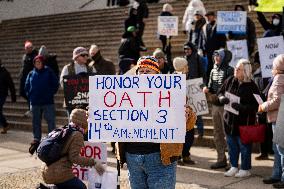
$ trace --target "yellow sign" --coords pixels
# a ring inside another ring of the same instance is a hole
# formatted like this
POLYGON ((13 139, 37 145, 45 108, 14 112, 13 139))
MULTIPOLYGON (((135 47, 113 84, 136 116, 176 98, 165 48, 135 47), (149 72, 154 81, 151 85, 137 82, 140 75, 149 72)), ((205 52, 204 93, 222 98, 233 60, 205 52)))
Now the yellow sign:
POLYGON ((282 12, 283 10, 284 4, 284 0, 258 0, 258 7, 255 8, 255 11, 264 12, 282 12))

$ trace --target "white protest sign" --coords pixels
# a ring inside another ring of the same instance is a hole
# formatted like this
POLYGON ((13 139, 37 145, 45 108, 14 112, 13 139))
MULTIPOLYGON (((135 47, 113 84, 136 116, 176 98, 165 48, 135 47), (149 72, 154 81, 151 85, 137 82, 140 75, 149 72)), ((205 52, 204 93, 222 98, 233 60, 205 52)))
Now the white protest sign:
POLYGON ((264 103, 261 97, 259 97, 261 96, 257 94, 253 94, 255 98, 259 105, 263 104, 264 103))
POLYGON ((233 107, 232 109, 232 105, 231 107, 232 103, 238 103, 239 105, 240 101, 240 97, 237 96, 231 93, 227 92, 225 92, 225 97, 229 98, 230 102, 229 100, 229 104, 225 104, 224 106, 224 110, 228 111, 236 115, 239 115, 239 111, 236 111, 233 107))
POLYGON ((196 114, 197 115, 202 115, 207 114, 209 113, 207 101, 205 95, 200 87, 203 83, 203 79, 201 78, 196 78, 198 79, 193 79, 187 80, 187 95, 188 99, 187 103, 193 110, 196 114))
POLYGON ((273 62, 274 58, 280 54, 283 54, 284 52, 284 41, 282 36, 275 36, 277 37, 273 37, 261 38, 257 39, 258 46, 260 59, 262 75, 263 79, 264 78, 272 77, 272 72, 271 74, 273 62))
POLYGON ((136 76, 130 75, 108 76, 99 75, 90 77, 90 83, 89 87, 90 94, 88 140, 96 142, 145 142, 168 143, 183 143, 185 139, 185 135, 186 119, 184 115, 186 100, 186 82, 185 75, 179 74, 173 74, 169 75, 163 74, 145 75, 136 76))
POLYGON ((159 35, 172 36, 177 36, 178 34, 178 16, 158 16, 158 33, 159 35))
POLYGON ((230 31, 236 34, 245 34, 246 32, 247 16, 247 12, 245 11, 218 11, 217 14, 217 33, 226 33, 230 31))
POLYGON ((118 173, 117 170, 113 170, 111 171, 107 170, 102 174, 104 175, 99 175, 96 170, 90 170, 89 172, 88 185, 88 189, 117 189, 118 176, 117 178, 118 173))
POLYGON ((232 52, 232 59, 230 63, 231 66, 234 67, 235 67, 238 61, 243 58, 248 59, 249 59, 248 52, 247 41, 245 40, 230 40, 232 41, 227 41, 227 49, 232 52))
MULTIPOLYGON (((105 143, 94 143, 86 141, 85 142, 85 146, 81 148, 80 156, 84 157, 92 158, 103 163, 107 163, 107 147, 105 143)), ((89 168, 85 167, 81 167, 80 165, 74 165, 73 164, 72 169, 73 174, 81 180, 88 180, 88 172, 89 168)))

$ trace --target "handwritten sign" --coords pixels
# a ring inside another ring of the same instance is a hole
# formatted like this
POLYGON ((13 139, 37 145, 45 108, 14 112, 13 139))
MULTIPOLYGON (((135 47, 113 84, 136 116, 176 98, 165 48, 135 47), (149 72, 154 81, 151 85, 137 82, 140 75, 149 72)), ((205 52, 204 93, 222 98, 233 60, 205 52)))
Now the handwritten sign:
POLYGON ((228 50, 232 52, 232 59, 230 63, 231 66, 234 67, 235 67, 238 61, 243 58, 248 59, 249 59, 248 52, 247 41, 245 40, 230 40, 232 41, 227 41, 227 46, 228 50))
POLYGON ((182 143, 184 142, 186 120, 184 115, 186 100, 186 84, 185 75, 176 74, 170 75, 158 74, 156 75, 146 75, 134 76, 130 75, 112 76, 94 76, 90 77, 90 99, 89 110, 90 114, 89 119, 89 133, 88 137, 89 141, 99 142, 131 142, 182 143))
POLYGON ((260 59, 262 75, 263 79, 264 78, 272 77, 272 72, 271 74, 273 62, 274 58, 280 54, 283 54, 284 52, 284 41, 282 36, 275 36, 277 37, 273 37, 261 38, 257 39, 258 46, 260 59))
POLYGON ((245 11, 218 11, 217 14, 217 33, 227 33, 230 31, 236 34, 245 34, 246 32, 247 16, 247 12, 245 11))
POLYGON ((188 99, 187 103, 193 110, 196 114, 197 115, 202 115, 207 114, 209 113, 207 101, 205 95, 200 87, 203 83, 203 79, 201 78, 196 78, 198 79, 193 79, 187 80, 187 95, 188 99))
POLYGON ((178 34, 178 16, 158 16, 158 33, 159 35, 172 36, 177 36, 178 34))
POLYGON ((232 109, 232 105, 231 107, 232 103, 238 103, 239 105, 240 101, 240 97, 237 96, 231 93, 227 92, 225 92, 225 97, 229 98, 230 102, 229 100, 229 104, 225 104, 224 106, 224 110, 228 111, 236 115, 239 115, 239 111, 238 111, 233 108, 232 109))
POLYGON ((89 96, 89 80, 88 76, 84 76, 76 75, 74 76, 64 76, 63 80, 64 88, 64 99, 65 97, 66 106, 70 108, 74 108, 77 106, 88 106, 89 96))
MULTIPOLYGON (((103 163, 107 163, 107 147, 105 143, 93 143, 85 141, 85 146, 81 148, 80 156, 84 157, 92 158, 103 163)), ((88 173, 90 168, 88 167, 82 167, 79 165, 74 165, 73 164, 72 169, 73 174, 81 180, 88 180, 88 173)), ((91 168, 91 169, 95 169, 93 168, 91 168)))

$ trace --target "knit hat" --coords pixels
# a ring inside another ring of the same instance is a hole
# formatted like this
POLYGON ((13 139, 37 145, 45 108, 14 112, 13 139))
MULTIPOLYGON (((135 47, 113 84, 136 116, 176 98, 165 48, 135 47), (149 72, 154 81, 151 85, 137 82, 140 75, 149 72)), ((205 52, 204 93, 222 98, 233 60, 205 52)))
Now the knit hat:
POLYGON ((188 68, 188 63, 186 59, 181 57, 178 57, 174 58, 173 62, 173 66, 175 70, 175 71, 180 72, 184 72, 186 68, 187 70, 188 68))
POLYGON ((158 59, 160 58, 164 58, 165 60, 165 55, 163 51, 159 48, 158 48, 153 52, 153 56, 158 59))
POLYGON ((222 63, 225 57, 225 50, 223 49, 218 49, 220 50, 215 50, 213 54, 213 57, 217 55, 218 55, 221 57, 221 61, 222 63))
POLYGON ((151 56, 144 56, 140 57, 137 63, 137 70, 136 70, 137 72, 139 68, 148 68, 153 70, 157 72, 157 73, 161 73, 160 72, 158 61, 155 57, 151 56))
POLYGON ((26 42, 25 40, 25 48, 29 48, 33 46, 32 42, 27 40, 26 42))
POLYGON ((273 69, 275 70, 284 71, 284 54, 281 54, 277 56, 273 61, 273 69))
POLYGON ((44 57, 42 55, 38 55, 33 59, 33 63, 37 62, 36 61, 36 60, 40 60, 41 63, 45 62, 44 61, 44 57))
POLYGON ((82 47, 78 47, 74 49, 73 52, 73 60, 74 60, 81 55, 85 54, 88 55, 88 50, 87 52, 86 48, 82 47))
POLYGON ((127 28, 127 32, 134 32, 136 30, 135 26, 130 26, 127 28))
POLYGON ((78 108, 74 109, 73 109, 70 115, 70 121, 74 123, 76 125, 84 129, 87 129, 88 128, 87 115, 87 111, 82 109, 76 109, 78 108))

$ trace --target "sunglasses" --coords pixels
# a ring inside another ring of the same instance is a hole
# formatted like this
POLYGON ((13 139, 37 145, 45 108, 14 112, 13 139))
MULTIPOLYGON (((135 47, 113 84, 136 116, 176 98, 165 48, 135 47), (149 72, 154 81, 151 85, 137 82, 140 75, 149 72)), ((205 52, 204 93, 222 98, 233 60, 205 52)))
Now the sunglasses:
POLYGON ((88 54, 81 54, 80 56, 84 57, 88 57, 88 54))

